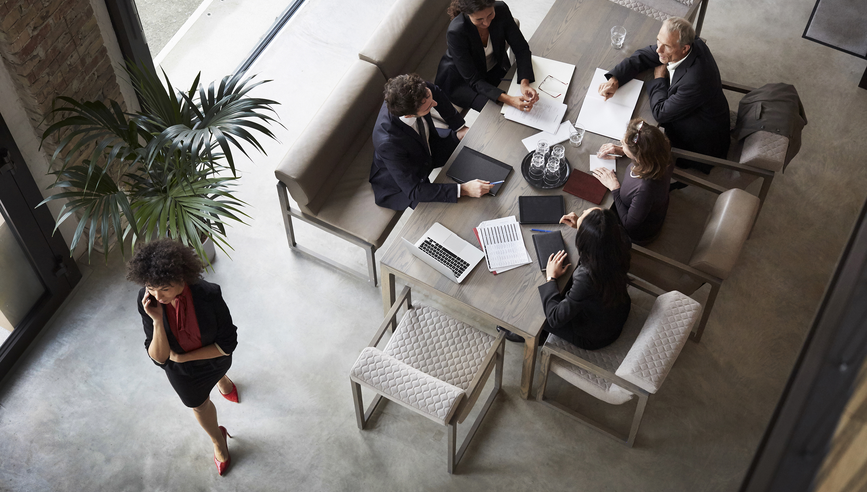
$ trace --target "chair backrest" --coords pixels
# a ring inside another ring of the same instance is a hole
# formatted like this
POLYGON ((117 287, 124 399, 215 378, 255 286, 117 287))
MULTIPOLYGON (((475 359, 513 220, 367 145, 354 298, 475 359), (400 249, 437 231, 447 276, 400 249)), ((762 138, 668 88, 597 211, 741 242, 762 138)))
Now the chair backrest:
POLYGON ((616 371, 616 375, 634 384, 651 393, 655 393, 662 384, 682 349, 694 325, 700 317, 701 305, 696 301, 678 291, 672 291, 659 296, 654 303, 641 331, 627 354, 616 371))
POLYGON ((783 170, 785 161, 789 146, 789 138, 779 134, 766 131, 758 131, 746 137, 742 144, 738 161, 739 163, 748 165, 775 172, 779 172, 783 170))
POLYGON ((705 225, 704 231, 690 258, 689 266, 722 279, 727 277, 736 263, 743 245, 748 237, 760 205, 759 198, 743 190, 737 189, 731 189, 719 195, 705 225))
MULTIPOLYGON (((275 171, 276 177, 286 185, 292 197, 305 212, 314 214, 318 211, 308 208, 320 193, 330 193, 334 183, 338 180, 371 136, 373 124, 383 100, 383 87, 386 81, 378 69, 369 63, 358 60, 354 62, 308 125, 285 155, 275 171)), ((367 162, 372 162, 372 153, 367 162)))
MULTIPOLYGON (((450 21, 446 11, 451 2, 447 0, 402 0, 396 2, 381 22, 368 42, 359 53, 359 58, 377 66, 385 77, 390 78, 401 74, 408 69, 418 72, 420 63, 431 48, 432 40, 443 39, 434 47, 440 57, 446 50, 444 33, 450 21)), ((420 74, 424 77, 434 77, 432 74, 420 74)))

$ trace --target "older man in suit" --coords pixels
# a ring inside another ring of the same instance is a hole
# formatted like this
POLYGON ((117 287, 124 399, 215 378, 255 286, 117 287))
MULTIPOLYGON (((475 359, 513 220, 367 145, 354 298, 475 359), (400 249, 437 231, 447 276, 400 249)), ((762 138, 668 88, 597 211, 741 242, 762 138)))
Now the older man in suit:
MULTIPOLYGON (((613 95, 620 85, 627 83, 639 73, 650 68, 654 68, 654 79, 646 84, 653 116, 665 130, 674 147, 722 158, 726 157, 730 141, 729 132, 729 107, 723 94, 719 71, 712 55, 706 44, 695 36, 695 31, 686 19, 674 17, 664 22, 657 36, 657 45, 640 49, 624 60, 606 75, 607 81, 599 86, 599 93, 607 99, 613 95)), ((694 167, 707 173, 712 167, 694 162, 679 163, 683 167, 694 167)))
POLYGON ((459 197, 479 197, 489 192, 492 187, 488 181, 475 180, 461 184, 431 183, 428 177, 432 170, 445 164, 469 128, 464 127, 464 119, 456 111, 447 97, 436 85, 427 82, 415 73, 392 78, 385 85, 385 101, 381 108, 373 130, 374 156, 369 179, 373 189, 377 205, 401 211, 408 207, 415 208, 419 202, 456 202, 459 197), (439 107, 438 111, 448 125, 450 129, 437 129, 429 112, 435 107, 439 107))

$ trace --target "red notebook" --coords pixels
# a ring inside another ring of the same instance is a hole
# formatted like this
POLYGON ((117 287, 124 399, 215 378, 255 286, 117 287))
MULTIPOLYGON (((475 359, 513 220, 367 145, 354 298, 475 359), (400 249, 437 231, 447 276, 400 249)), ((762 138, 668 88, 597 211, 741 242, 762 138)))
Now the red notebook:
POLYGON ((588 201, 597 205, 601 203, 608 189, 595 177, 579 170, 574 169, 564 186, 563 191, 588 201))

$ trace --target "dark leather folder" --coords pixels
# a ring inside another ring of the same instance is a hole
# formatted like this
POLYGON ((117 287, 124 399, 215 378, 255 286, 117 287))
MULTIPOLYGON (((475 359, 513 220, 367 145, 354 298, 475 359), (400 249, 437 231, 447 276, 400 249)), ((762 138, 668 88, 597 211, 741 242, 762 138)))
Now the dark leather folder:
POLYGON ((541 271, 545 271, 550 255, 565 249, 565 244, 560 230, 555 232, 534 234, 532 237, 536 251, 538 263, 541 271))
POLYGON ((573 170, 563 189, 566 192, 595 204, 600 204, 608 190, 596 177, 578 170, 573 170))

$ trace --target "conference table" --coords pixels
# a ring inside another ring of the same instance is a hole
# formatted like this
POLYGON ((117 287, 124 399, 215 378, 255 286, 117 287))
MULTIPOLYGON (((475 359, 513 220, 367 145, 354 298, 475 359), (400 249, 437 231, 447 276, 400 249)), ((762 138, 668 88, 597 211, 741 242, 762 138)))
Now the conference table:
MULTIPOLYGON (((383 308, 387 312, 394 302, 396 279, 428 293, 455 315, 480 320, 485 331, 501 326, 523 337, 525 341, 520 393, 525 400, 531 396, 538 341, 545 319, 538 288, 546 280, 537 263, 531 227, 562 231, 572 268, 558 280, 559 289, 563 289, 576 262, 577 254, 574 245, 575 230, 563 225, 521 225, 524 242, 533 263, 495 275, 489 272, 483 259, 460 285, 453 282, 413 256, 401 241, 395 241, 381 258, 382 292, 383 308)), ((587 92, 596 67, 610 69, 638 48, 654 44, 661 22, 606 0, 557 0, 529 42, 533 55, 571 63, 576 67, 564 101, 568 107, 565 117, 573 123, 576 119, 587 92), (610 28, 615 25, 624 26, 628 32, 624 47, 618 51, 610 45, 610 28)), ((437 221, 473 245, 479 244, 472 230, 482 221, 518 215, 518 197, 522 195, 563 195, 567 211, 581 212, 597 205, 563 192, 562 188, 550 190, 537 189, 527 183, 521 174, 521 161, 528 152, 521 140, 540 131, 505 119, 500 112, 501 105, 489 101, 435 181, 448 182, 446 171, 463 147, 472 148, 510 165, 514 168, 496 197, 462 198, 456 203, 420 203, 398 235, 414 243, 437 221)), ((589 172, 589 156, 612 139, 587 132, 581 147, 573 148, 565 141, 566 157, 575 172, 589 172)), ((653 123, 646 94, 643 90, 632 117, 641 117, 653 123)), ((618 159, 617 172, 622 177, 629 160, 618 159)), ((601 206, 609 207, 613 201, 608 191, 601 206)), ((500 88, 508 87, 507 81, 500 88)))

